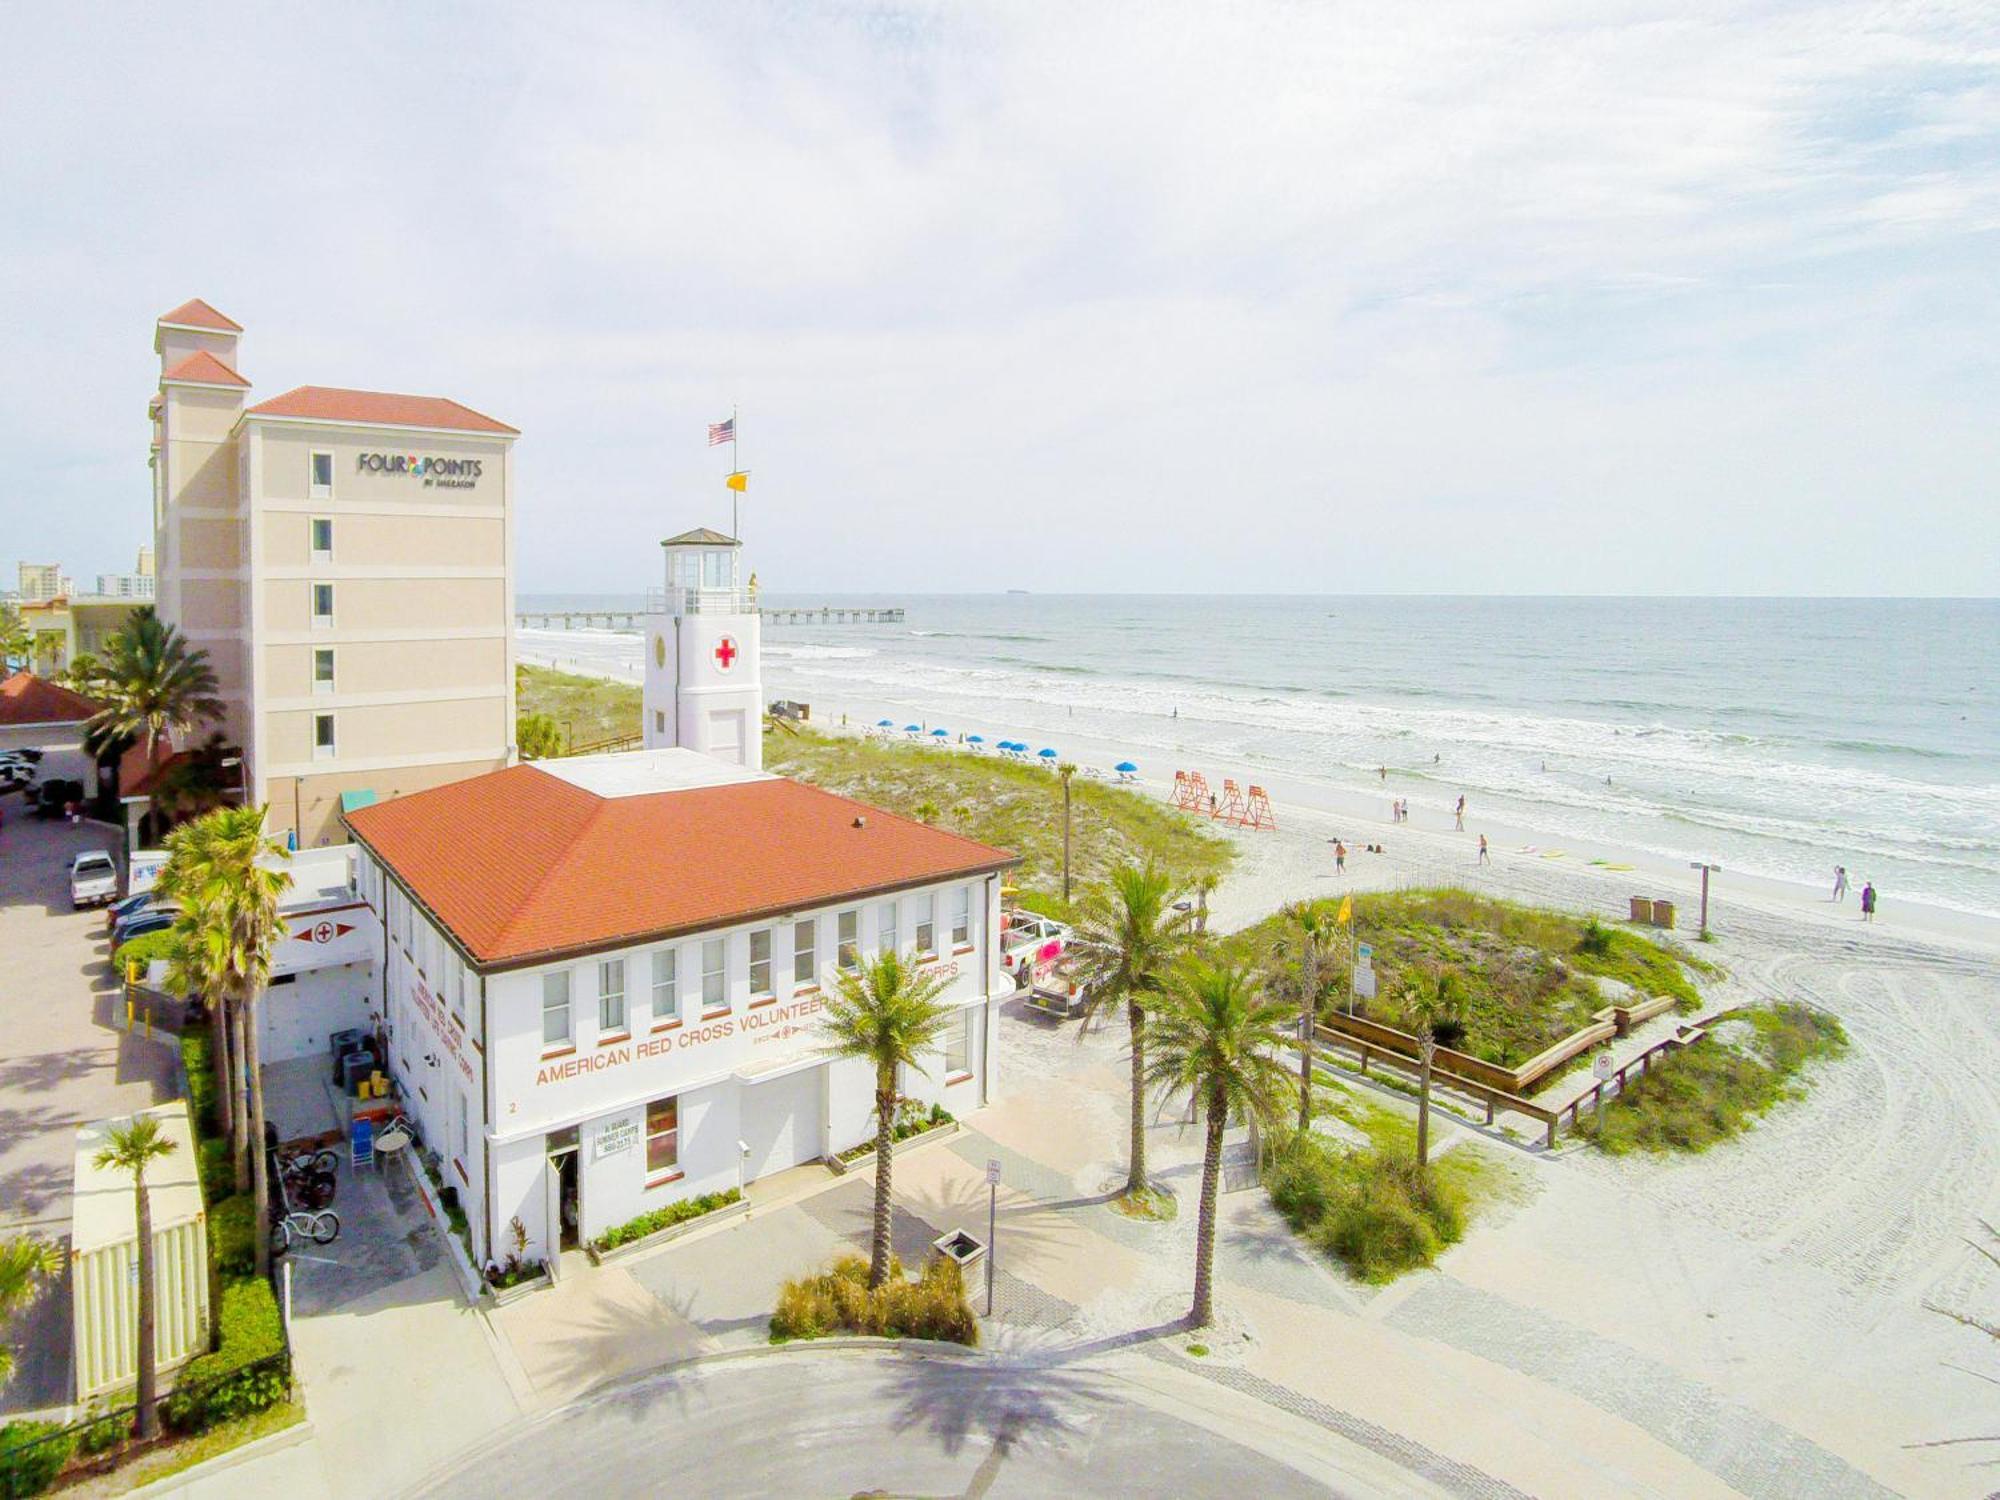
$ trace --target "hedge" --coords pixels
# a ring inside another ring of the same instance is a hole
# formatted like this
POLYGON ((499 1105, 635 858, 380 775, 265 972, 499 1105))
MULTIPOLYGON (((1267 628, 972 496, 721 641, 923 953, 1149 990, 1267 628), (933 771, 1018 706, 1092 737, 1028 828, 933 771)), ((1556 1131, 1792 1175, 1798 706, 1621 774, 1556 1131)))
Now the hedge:
POLYGON ((657 1231, 683 1223, 739 1201, 741 1193, 733 1188, 724 1192, 704 1194, 650 1211, 609 1230, 593 1243, 599 1251, 609 1250, 642 1238, 657 1231))
POLYGON ((217 1111, 218 1089, 210 1057, 210 1041, 207 1032, 201 1029, 191 1029, 181 1033, 180 1042, 183 1062, 188 1081, 190 1114, 198 1134, 213 1137, 220 1133, 217 1111))
POLYGON ((253 1274, 255 1265, 255 1208, 253 1195, 233 1194, 211 1209, 209 1219, 210 1250, 216 1269, 221 1276, 229 1278, 253 1274))
POLYGON ((15 1420, 0 1428, 0 1495, 23 1497, 41 1494, 49 1488, 73 1455, 76 1444, 76 1434, 57 1423, 30 1420, 15 1420))
POLYGON ((286 1399, 290 1385, 281 1356, 285 1347, 279 1310, 269 1281, 253 1276, 227 1279, 222 1286, 221 1339, 217 1349, 190 1362, 181 1373, 176 1389, 162 1405, 165 1426, 180 1433, 196 1432, 273 1406, 286 1399))
POLYGON ((111 960, 121 982, 128 972, 128 966, 135 962, 143 966, 155 959, 167 959, 173 956, 176 934, 171 927, 142 934, 129 939, 115 949, 111 960))

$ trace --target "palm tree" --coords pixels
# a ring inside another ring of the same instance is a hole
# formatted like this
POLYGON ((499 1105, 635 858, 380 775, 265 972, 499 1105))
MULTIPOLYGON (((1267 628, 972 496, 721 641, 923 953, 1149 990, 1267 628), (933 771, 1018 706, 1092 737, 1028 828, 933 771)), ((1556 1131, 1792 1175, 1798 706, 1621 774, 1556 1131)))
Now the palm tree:
POLYGON ((183 998, 194 997, 207 1013, 211 1031, 211 1062, 216 1082, 221 1131, 235 1164, 237 1192, 249 1188, 247 1160, 242 1153, 247 1133, 247 1104, 231 1048, 229 986, 231 977, 219 955, 198 939, 193 909, 228 854, 220 846, 220 824, 203 818, 175 829, 164 840, 169 857, 154 882, 158 899, 180 903, 167 979, 168 991, 183 998))
POLYGON ((864 963, 857 971, 842 972, 826 1004, 826 1056, 862 1059, 875 1068, 876 1172, 869 1286, 880 1287, 888 1279, 891 1248, 891 1212, 893 1127, 898 1101, 898 1071, 902 1067, 922 1068, 917 1055, 933 1046, 953 1014, 936 999, 949 981, 942 973, 924 976, 891 949, 864 963))
MULTIPOLYGON (((56 1244, 26 1236, 0 1241, 0 1321, 11 1319, 38 1296, 45 1283, 60 1274, 63 1263, 62 1252, 56 1244)), ((0 1386, 11 1377, 14 1365, 14 1351, 11 1345, 0 1342, 0 1386)))
POLYGON ((1198 905, 1194 929, 1203 936, 1207 933, 1209 910, 1209 897, 1220 884, 1220 876, 1213 872, 1205 872, 1196 877, 1194 884, 1198 905))
POLYGON ((172 1153, 177 1145, 162 1135, 156 1118, 142 1114, 109 1132, 110 1144, 97 1152, 93 1162, 98 1169, 113 1169, 131 1173, 134 1180, 138 1259, 137 1406, 134 1436, 143 1442, 158 1435, 159 1425, 156 1403, 155 1272, 150 1198, 144 1181, 147 1165, 172 1153))
POLYGON ((1418 1168, 1427 1167, 1431 1083, 1435 1053, 1441 1041, 1453 1042, 1461 1031, 1464 1000, 1462 982, 1456 970, 1445 966, 1432 966, 1415 973, 1405 986, 1402 996, 1404 1010, 1415 1031, 1419 1046, 1420 1074, 1420 1095, 1416 1150, 1418 1168))
POLYGON ((1143 869, 1127 863, 1113 869, 1108 887, 1088 895, 1075 934, 1075 977, 1086 998, 1088 1022, 1120 1002, 1125 1006, 1131 1042, 1130 1160, 1126 1193, 1136 1195, 1149 1192, 1145 1147, 1145 1034, 1148 1007, 1165 991, 1171 972, 1188 943, 1189 914, 1175 908, 1178 890, 1171 876, 1149 863, 1143 869))
POLYGON ((1057 773, 1061 780, 1063 799, 1063 875, 1062 898, 1066 908, 1070 902, 1072 888, 1071 877, 1072 780, 1078 769, 1076 764, 1065 761, 1058 764, 1057 773))
POLYGON ((1190 1326, 1204 1328, 1212 1319, 1212 1281, 1216 1210, 1225 1131, 1232 1112, 1268 1126, 1282 1114, 1292 1082, 1277 1054, 1288 1043, 1292 1022, 1289 1001, 1258 996, 1244 970, 1232 965, 1199 963, 1178 975, 1152 1020, 1152 1057, 1147 1068, 1147 1083, 1166 1093, 1188 1088, 1205 1113, 1206 1132, 1197 1234, 1197 1256, 1190 1326))
MULTIPOLYGON (((249 1157, 249 1184, 255 1199, 255 1222, 262 1227, 268 1216, 269 1190, 256 1004, 268 986, 272 952, 282 932, 279 902, 293 881, 282 865, 284 846, 265 831, 266 808, 221 808, 188 825, 183 868, 174 880, 174 893, 184 906, 175 928, 195 972, 215 977, 229 1003, 231 1048, 246 1101, 237 1142, 238 1180, 242 1184, 242 1155, 249 1157)), ((269 1271, 269 1237, 260 1232, 254 1238, 259 1275, 269 1271)))
POLYGON ((17 666, 25 668, 30 664, 34 645, 33 636, 22 617, 17 606, 10 604, 0 604, 0 677, 6 676, 17 666))
POLYGON ((1295 928, 1292 945, 1295 949, 1296 972, 1285 977, 1297 987, 1299 1005, 1298 1038, 1300 1061, 1298 1129, 1303 1132, 1311 1128, 1313 1043, 1318 1000, 1322 989, 1326 923, 1318 906, 1310 901, 1296 901, 1284 907, 1282 914, 1295 928))
POLYGON ((150 759, 162 737, 190 730, 199 722, 219 720, 226 710, 217 695, 217 679, 204 650, 191 650, 177 628, 161 621, 152 606, 139 606, 106 643, 101 690, 107 706, 86 723, 86 747, 96 754, 96 746, 119 735, 144 742, 150 759))

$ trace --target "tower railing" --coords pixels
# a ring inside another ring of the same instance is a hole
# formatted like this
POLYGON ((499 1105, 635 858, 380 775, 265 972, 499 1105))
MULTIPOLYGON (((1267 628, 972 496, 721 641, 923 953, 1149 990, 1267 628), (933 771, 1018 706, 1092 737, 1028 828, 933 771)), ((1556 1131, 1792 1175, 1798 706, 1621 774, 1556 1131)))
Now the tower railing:
POLYGON ((759 612, 755 589, 740 587, 714 588, 652 588, 648 590, 647 600, 648 612, 685 615, 710 613, 738 614, 759 612))

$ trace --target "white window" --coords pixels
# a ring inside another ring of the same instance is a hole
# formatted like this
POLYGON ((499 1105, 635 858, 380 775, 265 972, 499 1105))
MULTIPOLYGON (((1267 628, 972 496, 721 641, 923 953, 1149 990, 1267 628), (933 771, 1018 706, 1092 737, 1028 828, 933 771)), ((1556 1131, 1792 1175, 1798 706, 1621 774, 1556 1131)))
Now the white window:
POLYGON ((960 886, 951 893, 951 941, 955 950, 969 947, 971 942, 971 906, 972 886, 960 886))
POLYGON ((702 999, 704 1012, 727 1009, 726 978, 726 946, 723 938, 705 940, 702 946, 702 999))
POLYGON ((620 959, 600 961, 598 968, 599 994, 599 1028, 601 1033, 615 1035, 627 1033, 627 1010, 625 984, 625 961, 620 959))
POLYGON ((973 1040, 973 1029, 977 1008, 963 1012, 949 1023, 944 1036, 945 1072, 947 1079, 970 1075, 973 1040))
POLYGON ((465 975, 468 1029, 476 1036, 483 1033, 483 979, 468 969, 465 975))
POLYGON ((753 998, 769 997, 774 994, 772 968, 772 933, 769 928, 752 931, 749 937, 750 948, 749 987, 753 998))
POLYGON ((655 951, 652 956, 652 1021, 656 1026, 679 1019, 680 1011, 678 989, 677 950, 669 948, 655 951))
POLYGON ((333 522, 331 518, 315 517, 309 521, 311 560, 316 563, 331 562, 333 550, 333 522))
POLYGON ((846 972, 856 972, 859 967, 859 944, 858 933, 860 914, 857 909, 838 913, 837 922, 837 962, 840 969, 846 972))
POLYGON ((312 621, 313 628, 331 628, 334 617, 334 586, 329 583, 314 583, 311 587, 312 621))
POLYGON ((545 1049, 570 1045, 572 1037, 570 1003, 570 973, 565 970, 543 975, 543 1039, 545 1049))
POLYGON ((469 1165, 470 1160, 469 1141, 469 1124, 470 1106, 463 1093, 456 1093, 457 1109, 456 1154, 461 1165, 469 1165))
POLYGON ((817 977, 816 950, 816 923, 811 919, 803 919, 794 924, 794 984, 802 986, 815 984, 817 977))
POLYGON ((878 920, 878 947, 881 952, 895 952, 899 946, 897 926, 897 904, 893 899, 883 903, 880 909, 878 920))
POLYGON ((934 958, 937 952, 935 914, 936 901, 935 893, 927 892, 912 899, 915 947, 918 958, 934 958))
POLYGON ((669 1097, 650 1102, 647 1107, 646 1133, 647 1143, 646 1167, 649 1184, 678 1175, 678 1119, 677 1098, 669 1097))
POLYGON ((665 710, 655 710, 655 732, 661 734, 666 733, 665 710))
POLYGON ((331 694, 335 689, 335 648, 313 648, 313 690, 315 694, 331 694))
POLYGON ((313 757, 317 760, 334 758, 336 751, 335 716, 330 713, 318 713, 313 716, 314 732, 313 757))
POLYGON ((309 498, 331 498, 334 478, 334 455, 330 452, 314 451, 309 455, 309 498))
POLYGON ((445 970, 445 979, 448 989, 451 1013, 461 1026, 465 1021, 464 1004, 464 971, 455 954, 446 949, 442 955, 441 961, 445 970))

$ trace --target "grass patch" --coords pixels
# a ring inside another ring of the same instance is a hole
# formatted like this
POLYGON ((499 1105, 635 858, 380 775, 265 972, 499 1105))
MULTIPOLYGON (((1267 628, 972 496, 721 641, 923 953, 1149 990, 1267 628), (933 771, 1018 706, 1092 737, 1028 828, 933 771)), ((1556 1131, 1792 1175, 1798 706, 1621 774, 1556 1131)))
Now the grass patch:
POLYGON ((294 1401, 286 1400, 245 1416, 221 1423, 205 1432, 149 1453, 117 1471, 117 1481, 133 1489, 173 1476, 245 1444, 270 1436, 305 1421, 305 1407, 294 1401))
POLYGON ((583 746, 642 733, 642 689, 636 684, 611 681, 528 664, 516 664, 517 721, 535 714, 546 717, 560 736, 563 749, 583 746))
MULTIPOLYGON (((827 735, 803 729, 798 735, 774 734, 765 741, 765 769, 1011 850, 1024 858, 1016 879, 1027 907, 1060 916, 1063 828, 1061 779, 1044 769, 920 745, 827 735)), ((1072 890, 1104 880, 1117 863, 1153 861, 1185 880, 1226 872, 1234 858, 1233 846, 1201 823, 1140 792, 1079 777, 1072 780, 1072 890)))
POLYGON ((1210 1351, 1207 1345, 1199 1343, 1192 1343, 1187 1346, 1186 1352, 1193 1357, 1202 1358, 1207 1357, 1210 1351))
POLYGON ((907 1279, 899 1260, 891 1259, 889 1279, 878 1290, 867 1287, 869 1262, 857 1254, 839 1256, 826 1272, 783 1283, 771 1321, 771 1341, 775 1343, 847 1333, 873 1336, 930 1339, 976 1347, 979 1335, 977 1320, 965 1296, 962 1273, 956 1263, 942 1256, 934 1257, 917 1280, 907 1279))
POLYGON ((1171 1192, 1157 1187, 1151 1187, 1134 1191, 1120 1191, 1109 1200, 1109 1207, 1127 1218, 1148 1222, 1174 1222, 1178 1213, 1178 1201, 1171 1192))
MULTIPOLYGON (((1408 1030, 1400 999, 1407 980, 1421 969, 1440 964, 1458 971, 1466 1000, 1465 1033, 1457 1049, 1504 1067, 1518 1066, 1584 1025, 1609 1002, 1592 977, 1621 981, 1643 996, 1670 994, 1683 1009, 1699 1007, 1700 994, 1689 974, 1690 956, 1638 934, 1590 918, 1503 901, 1455 889, 1427 889, 1355 895, 1354 939, 1373 945, 1379 996, 1356 1006, 1359 1015, 1408 1030)), ((1279 914, 1231 936, 1224 944, 1230 956, 1267 970, 1281 965, 1289 921, 1279 914)), ((1322 1012, 1347 1005, 1349 981, 1344 964, 1335 964, 1320 1001, 1322 1012)), ((1315 902, 1329 929, 1333 929, 1337 901, 1315 902)))
POLYGON ((1624 1154, 1633 1150, 1697 1152, 1741 1132, 1775 1105, 1805 1093, 1800 1071, 1813 1060, 1840 1055, 1848 1043, 1838 1019, 1807 1005, 1779 1002, 1749 1008, 1714 1027, 1706 1041, 1668 1053, 1606 1104, 1601 1134, 1593 1111, 1579 1112, 1578 1133, 1610 1154, 1624 1154))
POLYGON ((1383 1284, 1408 1270, 1430 1265, 1444 1248, 1461 1239, 1470 1210, 1465 1186, 1438 1166, 1419 1168, 1411 1154, 1373 1150, 1347 1151, 1311 1133, 1290 1136, 1278 1144, 1264 1176, 1274 1204, 1295 1230, 1366 1283, 1383 1284))
POLYGON ((742 1196, 738 1189, 731 1188, 725 1191, 700 1195, 651 1210, 607 1231, 593 1242, 593 1247, 601 1252, 638 1240, 664 1229, 684 1223, 738 1202, 742 1196))

